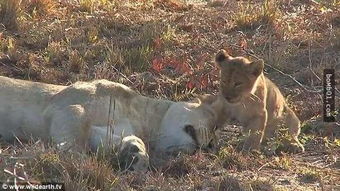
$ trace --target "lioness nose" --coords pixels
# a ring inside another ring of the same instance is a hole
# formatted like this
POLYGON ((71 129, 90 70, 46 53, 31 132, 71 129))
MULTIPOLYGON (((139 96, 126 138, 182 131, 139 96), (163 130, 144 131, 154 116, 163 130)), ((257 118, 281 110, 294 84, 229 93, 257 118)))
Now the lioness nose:
POLYGON ((228 101, 229 100, 233 98, 235 97, 231 95, 225 95, 225 97, 228 101))

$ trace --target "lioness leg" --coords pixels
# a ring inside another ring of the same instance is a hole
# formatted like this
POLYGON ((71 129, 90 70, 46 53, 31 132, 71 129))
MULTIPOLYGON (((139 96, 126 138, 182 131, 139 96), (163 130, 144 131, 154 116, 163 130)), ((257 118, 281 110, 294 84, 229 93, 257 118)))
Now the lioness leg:
POLYGON ((119 153, 119 164, 121 169, 124 170, 132 170, 136 171, 143 172, 147 171, 149 168, 149 156, 146 151, 145 145, 141 139, 135 136, 131 135, 123 138, 119 153))
POLYGON ((286 107, 286 115, 284 119, 284 123, 288 128, 288 133, 291 138, 291 139, 286 145, 289 152, 295 153, 300 152, 304 152, 304 148, 302 144, 300 143, 298 139, 298 135, 300 134, 300 121, 292 110, 287 106, 286 107))
POLYGON ((257 115, 250 119, 245 127, 245 134, 249 136, 246 140, 244 145, 243 146, 243 151, 247 151, 246 152, 253 150, 253 149, 258 150, 259 150, 264 134, 265 129, 267 121, 267 111, 263 111, 260 115, 257 115))
MULTIPOLYGON (((108 140, 109 136, 107 134, 107 127, 102 127, 92 126, 90 130, 89 143, 90 148, 94 152, 98 152, 103 148, 105 153, 106 151, 111 152, 116 146, 118 151, 119 167, 123 170, 127 170, 142 171, 144 172, 148 170, 149 164, 149 157, 146 151, 145 145, 141 139, 137 137, 132 135, 123 137, 116 135, 111 135, 111 141, 108 140)), ((117 161, 112 161, 115 162, 117 161)))
POLYGON ((88 141, 88 145, 92 152, 97 152, 97 151, 102 149, 106 151, 112 151, 112 147, 114 147, 122 143, 122 137, 117 135, 113 135, 113 134, 110 136, 107 131, 107 127, 91 126, 90 131, 90 133, 88 141), (108 140, 111 139, 110 141, 108 140))
POLYGON ((50 129, 50 135, 53 142, 57 144, 58 147, 63 150, 72 148, 73 149, 83 149, 85 145, 85 141, 88 135, 88 126, 84 119, 85 113, 84 108, 80 105, 71 105, 64 108, 55 110, 52 117, 50 129))

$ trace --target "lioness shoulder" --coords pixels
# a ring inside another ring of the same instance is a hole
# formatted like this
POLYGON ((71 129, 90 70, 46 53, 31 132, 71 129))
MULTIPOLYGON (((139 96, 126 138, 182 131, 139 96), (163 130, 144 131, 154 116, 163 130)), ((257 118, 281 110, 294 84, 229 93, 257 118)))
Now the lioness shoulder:
POLYGON ((226 111, 227 115, 243 124, 246 133, 250 133, 244 145, 244 149, 249 150, 254 149, 258 149, 263 139, 273 137, 278 128, 284 126, 288 129, 288 133, 290 137, 289 141, 285 145, 285 150, 292 152, 299 152, 305 150, 297 138, 300 132, 300 122, 296 115, 287 105, 283 96, 277 86, 263 74, 264 63, 263 60, 251 61, 244 57, 233 57, 229 55, 223 49, 217 53, 215 60, 220 70, 220 94, 225 99, 226 111))

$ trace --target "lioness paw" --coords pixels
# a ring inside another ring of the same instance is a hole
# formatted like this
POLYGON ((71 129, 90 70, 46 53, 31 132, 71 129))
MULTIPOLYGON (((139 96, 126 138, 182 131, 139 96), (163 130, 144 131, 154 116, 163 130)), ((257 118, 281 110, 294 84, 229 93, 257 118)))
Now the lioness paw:
POLYGON ((128 136, 123 138, 122 143, 119 154, 119 165, 122 171, 123 170, 129 170, 141 172, 145 172, 148 170, 149 166, 149 157, 146 151, 146 150, 145 146, 141 139, 135 136, 128 136))

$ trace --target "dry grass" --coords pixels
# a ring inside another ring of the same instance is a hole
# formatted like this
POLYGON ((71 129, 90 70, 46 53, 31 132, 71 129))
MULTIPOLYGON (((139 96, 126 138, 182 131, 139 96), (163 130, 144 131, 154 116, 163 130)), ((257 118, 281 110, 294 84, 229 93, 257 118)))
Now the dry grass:
POLYGON ((232 170, 233 169, 240 170, 244 170, 251 167, 251 166, 248 162, 249 158, 250 160, 249 156, 245 156, 241 153, 237 151, 236 151, 231 147, 227 147, 220 150, 218 156, 221 161, 224 168, 232 170))
POLYGON ((243 186, 237 178, 228 176, 227 177, 223 177, 221 181, 217 187, 219 191, 239 191, 244 190, 243 187, 243 186))
MULTIPOLYGON (((308 3, 304 1, 214 1, 208 4, 204 1, 156 0, 141 1, 85 0, 74 1, 34 0, 29 1, 3 0, 0 5, 0 75, 56 84, 69 84, 78 80, 88 80, 103 78, 123 83, 145 95, 174 100, 189 100, 196 94, 218 92, 218 73, 212 61, 217 50, 225 47, 235 56, 239 55, 250 56, 245 53, 250 52, 265 59, 270 64, 291 75, 312 88, 320 88, 322 83, 315 75, 322 77, 322 68, 327 67, 338 68, 340 40, 339 6, 331 3, 308 3)), ((121 173, 114 156, 97 156, 93 154, 61 152, 36 142, 17 146, 0 143, 0 180, 14 180, 13 172, 16 170, 17 175, 31 181, 53 181, 64 182, 69 190, 305 190, 330 190, 339 188, 339 175, 335 173, 339 165, 339 135, 334 132, 329 132, 326 127, 304 125, 301 140, 306 146, 306 154, 294 155, 271 153, 275 156, 265 156, 260 153, 242 154, 235 148, 241 143, 236 133, 232 133, 220 140, 220 151, 216 155, 199 152, 191 156, 181 155, 167 162, 162 161, 157 157, 153 157, 156 169, 145 174, 121 173), (165 163, 158 167, 157 163, 165 163), (323 136, 334 137, 325 139, 323 136)), ((318 95, 305 91, 291 80, 266 67, 266 75, 276 82, 301 120, 308 120, 321 114, 322 103, 318 95)), ((270 141, 267 146, 274 150, 283 145, 284 135, 270 141)))
POLYGON ((320 180, 321 176, 320 178, 320 173, 319 173, 316 171, 312 169, 303 169, 301 172, 300 177, 301 181, 307 183, 313 183, 319 180, 320 180))
MULTIPOLYGON (((2 0, 0 3, 0 24, 2 24, 5 28, 5 29, 10 31, 14 31, 18 29, 18 24, 17 17, 20 1, 18 0, 2 0)), ((0 30, 2 28, 1 26, 0 30)))
POLYGON ((28 1, 22 1, 22 7, 23 11, 24 11, 33 17, 40 16, 45 16, 54 12, 54 8, 56 7, 56 1, 52 0, 30 0, 28 1))
POLYGON ((234 18, 236 28, 243 30, 246 29, 255 29, 261 26, 262 25, 269 25, 273 26, 274 23, 278 20, 280 13, 278 7, 277 2, 272 0, 265 0, 260 7, 258 4, 254 4, 252 1, 244 2, 240 2, 239 5, 238 10, 235 15, 234 18))

